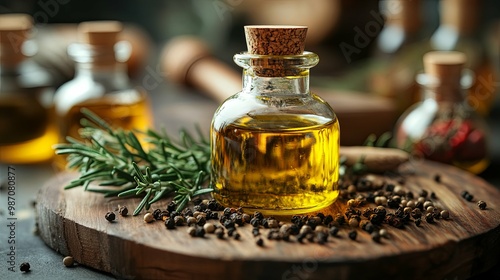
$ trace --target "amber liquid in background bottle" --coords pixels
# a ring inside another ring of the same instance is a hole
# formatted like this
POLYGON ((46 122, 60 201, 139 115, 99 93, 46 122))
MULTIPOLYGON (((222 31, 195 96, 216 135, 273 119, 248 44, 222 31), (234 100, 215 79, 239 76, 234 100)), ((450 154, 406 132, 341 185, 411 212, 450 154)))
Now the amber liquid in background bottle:
MULTIPOLYGON (((265 214, 284 215, 303 213, 319 210, 331 204, 338 197, 339 159, 339 124, 334 112, 328 104, 309 91, 309 69, 318 63, 318 58, 316 54, 301 51, 297 54, 269 55, 259 55, 250 51, 261 47, 248 47, 249 53, 237 54, 234 58, 235 62, 244 68, 243 83, 243 90, 225 101, 215 112, 211 128, 211 183, 215 190, 212 196, 223 205, 230 207, 241 207, 250 211, 260 211, 265 214)), ((289 37, 300 33, 305 35, 304 27, 265 27, 246 27, 247 41, 259 45, 272 30, 277 34, 286 33, 286 36, 276 35, 278 43, 283 38, 292 41, 289 37), (249 36, 258 40, 249 40, 249 36)), ((275 50, 280 48, 279 44, 273 46, 275 50)))
POLYGON ((79 131, 81 127, 80 120, 85 117, 80 110, 84 108, 88 109, 110 124, 114 127, 119 127, 128 130, 138 129, 144 131, 151 125, 150 108, 149 100, 146 93, 133 90, 130 92, 122 92, 107 94, 105 98, 90 99, 72 106, 70 110, 62 117, 60 129, 63 135, 70 136, 77 139, 82 139, 79 135, 79 131))
POLYGON ((24 55, 22 48, 28 37, 28 33, 32 26, 32 20, 30 16, 22 14, 0 15, 0 163, 16 164, 37 163, 49 161, 55 155, 51 147, 57 142, 58 136, 52 103, 53 91, 49 74, 24 55))
MULTIPOLYGON (((146 131, 152 124, 152 119, 149 100, 147 93, 132 86, 127 75, 125 62, 119 60, 118 56, 126 53, 128 44, 122 44, 116 41, 117 36, 122 28, 121 23, 114 22, 88 22, 80 24, 79 31, 83 37, 82 42, 71 45, 68 50, 69 54, 76 61, 76 74, 74 79, 61 86, 56 93, 54 103, 59 125, 60 142, 66 142, 66 137, 69 136, 80 140, 81 119, 85 117, 81 111, 84 107, 97 115, 113 127, 128 130, 135 130, 146 131)), ((65 157, 59 155, 56 159, 56 167, 63 169, 66 163, 65 157)), ((138 138, 142 142, 144 137, 139 134, 138 138)))

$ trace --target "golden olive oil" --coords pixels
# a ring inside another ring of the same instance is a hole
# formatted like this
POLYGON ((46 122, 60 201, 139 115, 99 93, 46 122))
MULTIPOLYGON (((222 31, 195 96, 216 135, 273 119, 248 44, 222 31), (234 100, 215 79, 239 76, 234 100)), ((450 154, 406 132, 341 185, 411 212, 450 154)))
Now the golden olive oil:
POLYGON ((53 108, 44 105, 42 101, 44 93, 44 89, 34 88, 16 92, 4 92, 0 94, 0 163, 21 164, 45 162, 51 160, 55 154, 51 146, 56 144, 58 139, 58 135, 53 108))
POLYGON ((81 112, 82 107, 88 109, 110 124, 113 127, 119 127, 126 130, 131 130, 136 129, 144 131, 151 126, 152 120, 148 98, 144 93, 129 96, 125 95, 111 95, 95 99, 91 99, 74 105, 65 115, 61 116, 60 127, 61 135, 80 139, 79 135, 80 123, 81 119, 85 117, 81 112))
POLYGON ((258 210, 267 214, 292 214, 318 210, 332 203, 338 197, 339 139, 339 125, 337 120, 311 115, 260 115, 256 116, 246 116, 219 129, 212 127, 212 184, 215 189, 214 196, 224 206, 241 207, 252 210, 258 210))

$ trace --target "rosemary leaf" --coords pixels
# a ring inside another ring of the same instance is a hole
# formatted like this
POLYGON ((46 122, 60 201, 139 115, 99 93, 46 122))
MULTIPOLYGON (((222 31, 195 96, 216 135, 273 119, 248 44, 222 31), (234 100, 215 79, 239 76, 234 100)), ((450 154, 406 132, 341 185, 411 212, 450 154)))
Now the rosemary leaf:
POLYGON ((184 129, 180 131, 179 142, 174 141, 164 130, 160 132, 150 129, 144 132, 127 131, 114 128, 88 109, 82 109, 85 118, 81 120, 82 128, 79 133, 81 139, 67 138, 67 143, 58 144, 54 146, 56 154, 68 155, 68 168, 80 171, 80 176, 68 184, 65 189, 82 186, 84 190, 103 194, 107 197, 118 197, 122 198, 142 196, 142 200, 135 208, 134 215, 138 215, 143 209, 149 209, 151 205, 165 198, 171 198, 177 205, 177 210, 181 211, 193 197, 210 194, 214 189, 206 187, 209 177, 210 147, 200 128, 196 127, 196 138, 184 129))

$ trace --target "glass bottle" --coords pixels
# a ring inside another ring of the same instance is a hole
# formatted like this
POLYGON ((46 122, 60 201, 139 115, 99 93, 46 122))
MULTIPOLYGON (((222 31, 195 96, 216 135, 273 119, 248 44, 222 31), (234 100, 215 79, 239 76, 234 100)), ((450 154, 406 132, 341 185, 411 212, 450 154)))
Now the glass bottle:
POLYGON ((474 71, 476 78, 473 84, 467 91, 467 100, 470 106, 482 116, 487 116, 495 99, 496 87, 493 77, 494 70, 492 64, 489 60, 485 47, 478 35, 477 26, 480 13, 480 0, 440 0, 440 24, 438 28, 431 37, 430 42, 432 50, 443 51, 459 51, 465 53, 468 59, 467 63, 465 67, 474 71))
POLYGON ((75 62, 76 68, 74 79, 62 85, 57 91, 55 97, 55 107, 58 118, 59 125, 60 141, 65 141, 66 135, 80 140, 78 131, 81 127, 80 120, 84 117, 81 112, 81 108, 87 108, 98 115, 113 126, 128 129, 146 130, 152 123, 149 100, 146 92, 133 87, 127 75, 125 62, 130 52, 130 45, 125 42, 117 42, 117 37, 122 28, 121 23, 112 21, 98 21, 94 22, 84 22, 79 25, 80 42, 68 46, 68 53, 75 62))
POLYGON ((418 75, 417 80, 424 90, 424 99, 404 113, 396 126, 395 135, 397 147, 407 150, 417 158, 423 158, 453 165, 477 174, 483 171, 489 165, 488 152, 488 143, 486 123, 466 102, 464 91, 473 83, 472 74, 463 75, 463 67, 466 62, 466 54, 459 52, 428 52, 424 57, 424 73, 418 75))
POLYGON ((212 175, 211 182, 215 189, 214 196, 222 205, 233 207, 241 207, 269 214, 285 214, 302 213, 321 209, 331 204, 338 197, 339 139, 339 124, 335 114, 329 105, 320 98, 309 91, 309 69, 317 64, 319 60, 316 54, 303 51, 303 46, 297 50, 289 42, 304 43, 306 27, 257 26, 245 26, 249 52, 234 55, 234 61, 243 68, 243 90, 227 99, 216 111, 211 125, 212 175), (274 41, 270 43, 269 37, 273 37, 274 41))
POLYGON ((386 19, 383 27, 377 39, 375 55, 373 59, 373 67, 370 71, 368 82, 368 87, 370 91, 393 100, 400 114, 410 106, 418 101, 418 87, 415 82, 414 77, 421 67, 420 61, 422 56, 428 48, 421 40, 422 23, 420 10, 421 8, 421 1, 417 0, 410 1, 404 0, 384 0, 380 2, 380 10, 386 19))
POLYGON ((57 143, 57 133, 52 104, 52 100, 54 91, 49 73, 28 58, 26 54, 31 51, 29 46, 33 47, 33 42, 28 40, 30 31, 32 27, 32 17, 22 14, 0 15, 0 162, 12 164, 38 163, 48 161, 54 156, 52 145, 57 143))

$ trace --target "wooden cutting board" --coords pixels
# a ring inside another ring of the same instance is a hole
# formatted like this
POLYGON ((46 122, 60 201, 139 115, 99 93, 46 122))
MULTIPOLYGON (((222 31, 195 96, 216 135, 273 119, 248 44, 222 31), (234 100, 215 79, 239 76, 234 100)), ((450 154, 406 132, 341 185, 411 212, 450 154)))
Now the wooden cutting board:
MULTIPOLYGON (((132 210, 139 200, 106 199, 97 194, 86 192, 79 188, 64 191, 62 187, 75 177, 76 173, 62 173, 46 184, 39 193, 37 198, 38 224, 40 235, 49 246, 63 255, 71 255, 79 263, 102 271, 109 272, 120 278, 173 279, 197 278, 204 279, 464 279, 489 269, 500 261, 500 191, 479 178, 452 167, 430 162, 404 164, 400 170, 406 177, 405 189, 417 193, 423 188, 436 194, 435 204, 451 212, 450 220, 439 220, 433 224, 422 222, 420 228, 411 223, 402 230, 383 225, 389 232, 389 237, 380 243, 373 242, 368 234, 359 230, 356 242, 347 237, 349 227, 341 227, 338 238, 330 237, 327 243, 322 245, 306 241, 303 245, 292 238, 290 242, 267 240, 265 228, 261 230, 264 240, 264 247, 257 246, 249 225, 239 228, 241 240, 228 239, 220 240, 210 233, 203 238, 193 238, 188 235, 186 226, 168 231, 162 222, 144 223, 143 215, 123 217, 117 215, 117 221, 110 223, 104 219, 105 212, 113 210, 119 205, 126 205, 132 210), (468 202, 459 195, 464 189, 474 195, 474 202, 468 202), (476 204, 477 200, 485 200, 488 205, 487 210, 480 210, 476 204), (441 174, 441 183, 434 180, 435 174, 441 174)), ((343 212, 346 203, 340 200, 322 212, 327 213, 343 212)))

